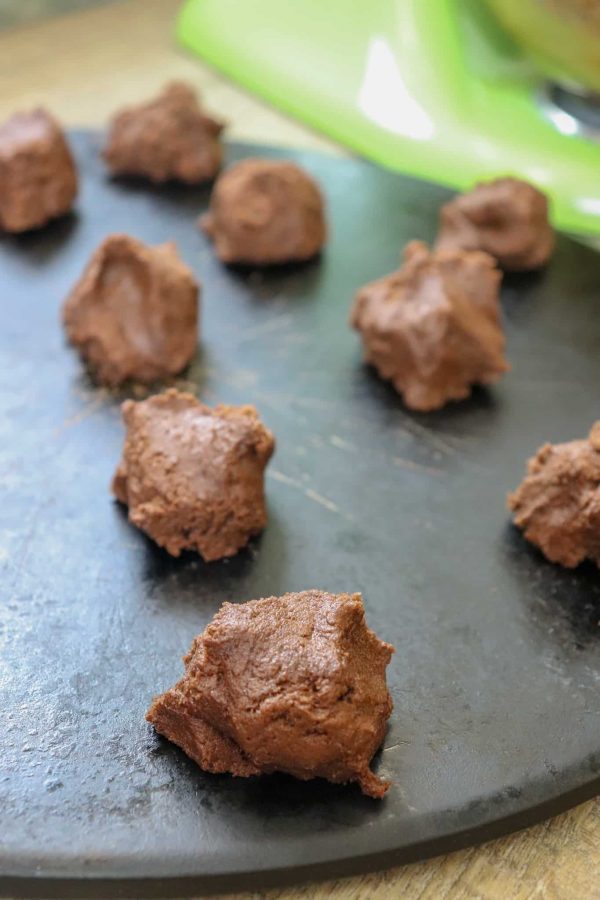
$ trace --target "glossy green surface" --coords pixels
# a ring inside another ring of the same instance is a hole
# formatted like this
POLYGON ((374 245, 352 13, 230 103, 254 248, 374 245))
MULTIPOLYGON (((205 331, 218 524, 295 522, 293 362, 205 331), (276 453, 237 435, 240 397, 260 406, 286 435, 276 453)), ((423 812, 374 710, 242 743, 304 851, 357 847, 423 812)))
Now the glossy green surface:
POLYGON ((561 229, 590 234, 600 234, 600 144, 561 132, 545 118, 538 105, 539 77, 497 25, 480 0, 372 0, 353 3, 348 0, 295 0, 294 4, 273 0, 187 0, 178 21, 178 35, 183 44, 250 89, 374 161, 397 170, 463 189, 478 179, 512 173, 536 182, 552 196, 554 221, 561 229))

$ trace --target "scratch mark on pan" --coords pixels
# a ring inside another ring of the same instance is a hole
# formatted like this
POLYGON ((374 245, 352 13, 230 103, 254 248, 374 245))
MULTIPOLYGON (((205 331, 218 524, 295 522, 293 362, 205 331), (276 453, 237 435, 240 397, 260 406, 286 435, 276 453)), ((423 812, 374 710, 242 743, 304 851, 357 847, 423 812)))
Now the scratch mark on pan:
POLYGON ((328 410, 334 405, 333 403, 322 399, 322 398, 293 393, 278 392, 276 396, 283 403, 300 407, 306 407, 311 409, 328 410))
POLYGON ((443 475, 443 471, 435 467, 423 465, 415 462, 411 460, 395 456, 392 460, 394 464, 402 468, 405 468, 410 470, 432 475, 437 476, 443 475))
POLYGON ((325 508, 337 514, 342 514, 342 512, 335 503, 317 492, 309 488, 305 489, 305 495, 321 505, 325 508))
POLYGON ((337 448, 352 452, 356 452, 356 447, 351 443, 343 439, 336 434, 332 434, 329 439, 331 444, 337 448))
POLYGON ((309 423, 307 418, 290 407, 290 402, 282 395, 273 395, 262 392, 255 392, 255 398, 259 405, 263 405, 272 409, 292 420, 297 424, 304 425, 308 425, 309 423))
POLYGON ((401 741, 403 740, 399 741, 395 744, 388 747, 386 747, 382 750, 382 754, 393 750, 399 749, 398 748, 403 745, 407 745, 411 742, 407 741, 401 741))
POLYGON ((53 433, 55 437, 60 436, 65 430, 78 424, 96 413, 105 403, 109 394, 104 391, 100 391, 99 395, 95 397, 78 412, 64 421, 53 433))
POLYGON ((299 490, 309 499, 317 503, 330 511, 347 519, 352 522, 355 518, 342 510, 332 501, 311 488, 308 488, 301 482, 275 469, 267 469, 267 475, 282 483, 286 484, 299 490))
POLYGON ((270 319, 251 328, 245 329, 243 335, 238 342, 240 344, 259 336, 265 335, 275 331, 277 331, 290 325, 292 318, 289 314, 270 319))
POLYGON ((403 426, 406 431, 421 438, 435 448, 442 451, 447 454, 455 454, 456 448, 438 435, 438 434, 421 425, 417 421, 405 417, 403 426))
POLYGON ((25 567, 31 543, 39 522, 40 517, 43 511, 54 502, 54 496, 50 496, 44 501, 34 507, 31 514, 26 532, 15 554, 15 562, 13 567, 15 576, 11 583, 11 588, 14 588, 21 573, 25 567))
POLYGON ((253 371, 240 369, 227 372, 221 372, 208 366, 203 373, 211 378, 220 379, 223 383, 238 389, 246 389, 254 387, 258 381, 258 374, 253 371))
POLYGON ((270 468, 272 469, 267 469, 267 475, 274 478, 276 480, 286 484, 303 490, 303 485, 297 480, 292 478, 277 470, 270 468))

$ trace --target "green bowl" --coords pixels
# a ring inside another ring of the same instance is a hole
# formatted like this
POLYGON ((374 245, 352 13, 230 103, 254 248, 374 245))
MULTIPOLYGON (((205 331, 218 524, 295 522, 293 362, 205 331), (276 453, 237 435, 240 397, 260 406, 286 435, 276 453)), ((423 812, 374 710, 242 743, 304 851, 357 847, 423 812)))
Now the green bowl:
POLYGON ((178 36, 183 44, 268 101, 384 166, 463 190, 480 181, 511 173, 531 181, 551 196, 554 223, 562 230, 585 235, 600 235, 600 143, 580 133, 569 115, 540 102, 543 79, 500 23, 512 23, 527 50, 533 49, 556 79, 600 88, 600 0, 593 0, 594 25, 581 26, 582 6, 569 5, 570 14, 551 13, 550 0, 486 0, 450 0, 251 0, 186 0, 178 19, 178 36), (558 112, 559 122, 550 119, 550 111, 558 112), (571 44, 577 48, 570 66, 571 44))
POLYGON ((503 26, 551 79, 567 85, 573 85, 600 93, 600 0, 486 0, 503 26))

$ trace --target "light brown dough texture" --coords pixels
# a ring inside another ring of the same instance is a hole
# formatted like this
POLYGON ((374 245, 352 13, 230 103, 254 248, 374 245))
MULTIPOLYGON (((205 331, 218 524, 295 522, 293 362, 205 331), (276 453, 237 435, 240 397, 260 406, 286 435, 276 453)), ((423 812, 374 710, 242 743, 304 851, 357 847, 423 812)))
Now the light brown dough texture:
POLYGON ((126 435, 122 459, 114 477, 112 489, 118 500, 129 507, 129 520, 173 556, 178 556, 183 549, 197 551, 207 562, 234 555, 267 525, 267 513, 264 494, 264 470, 274 450, 274 437, 262 424, 254 407, 206 406, 190 394, 171 389, 141 402, 126 401, 122 406, 126 435))
POLYGON ((173 243, 150 247, 127 235, 117 234, 107 237, 97 249, 64 305, 63 318, 69 339, 78 350, 99 383, 115 386, 129 379, 148 384, 181 372, 195 355, 198 341, 199 287, 191 271, 181 260, 173 243))
POLYGON ((146 717, 162 735, 180 746, 202 768, 210 772, 247 776, 283 771, 305 781, 318 776, 337 783, 357 782, 365 794, 379 799, 390 787, 370 770, 370 761, 382 742, 393 706, 384 676, 394 648, 379 639, 366 625, 361 594, 333 594, 312 590, 238 604, 225 603, 185 658, 186 673, 174 687, 155 699, 146 717))
POLYGON ((318 185, 303 169, 291 162, 256 159, 247 159, 232 166, 219 177, 212 192, 209 211, 201 220, 201 227, 214 242, 217 255, 225 263, 266 265, 308 260, 321 250, 326 240, 327 232, 323 198, 318 185))
POLYGON ((440 214, 440 227, 436 245, 438 250, 482 250, 494 257, 502 268, 508 271, 521 271, 538 269, 547 263, 554 249, 555 235, 548 218, 548 201, 544 194, 528 182, 508 177, 476 185, 474 189, 457 197, 442 207, 440 214))
POLYGON ((13 116, 0 127, 0 229, 17 233, 40 227, 70 211, 77 194, 78 184, 77 173, 74 160, 61 128, 53 117, 43 109, 39 108, 30 112, 18 113, 13 116))
POLYGON ((365 286, 356 295, 350 318, 351 325, 361 333, 365 360, 374 366, 382 378, 390 380, 409 408, 421 411, 437 410, 450 400, 459 400, 469 396, 473 384, 493 384, 508 368, 504 353, 505 339, 501 323, 498 292, 501 275, 491 257, 481 252, 449 251, 430 252, 424 243, 414 241, 406 247, 404 265, 398 271, 365 286))
POLYGON ((514 515, 514 522, 524 533, 525 538, 537 546, 550 561, 572 569, 588 558, 600 567, 600 421, 594 424, 587 439, 555 445, 545 443, 528 463, 527 474, 515 492, 509 495, 508 504, 514 515))
POLYGON ((103 157, 113 174, 146 178, 155 183, 174 180, 190 184, 200 183, 214 178, 221 167, 223 151, 219 138, 224 125, 203 113, 193 88, 182 82, 173 82, 165 87, 158 97, 137 106, 128 107, 117 113, 111 122, 106 146, 103 152, 103 157))

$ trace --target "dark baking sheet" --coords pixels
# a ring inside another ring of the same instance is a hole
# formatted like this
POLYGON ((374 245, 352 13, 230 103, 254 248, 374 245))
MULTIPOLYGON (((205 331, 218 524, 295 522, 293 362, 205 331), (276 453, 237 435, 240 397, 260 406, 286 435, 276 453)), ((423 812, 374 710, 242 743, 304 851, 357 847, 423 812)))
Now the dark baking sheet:
POLYGON ((597 793, 600 786, 600 575, 588 565, 572 573, 547 563, 509 526, 504 497, 522 476, 525 460, 541 442, 583 435, 600 412, 600 257, 562 237, 551 266, 541 274, 507 280, 502 297, 513 372, 496 387, 430 416, 409 414, 393 391, 361 366, 358 339, 345 323, 355 288, 397 266, 399 248, 410 238, 432 239, 444 190, 355 162, 308 154, 230 146, 231 160, 256 152, 297 159, 320 178, 331 210, 332 238, 321 261, 268 273, 229 271, 217 263, 194 222, 207 203, 208 191, 110 183, 97 159, 98 135, 76 134, 72 137, 84 180, 77 213, 38 234, 0 240, 1 331, 0 336, 0 648, 0 869, 4 891, 51 893, 210 891, 361 871, 449 850, 529 824, 597 793), (270 523, 262 538, 231 561, 206 565, 191 555, 173 561, 130 526, 107 492, 123 439, 117 396, 93 387, 62 338, 58 307, 98 242, 111 231, 125 231, 152 243, 172 238, 204 283, 202 348, 188 379, 207 402, 255 403, 279 442, 267 477, 270 523), (143 717, 151 697, 180 676, 182 655, 224 600, 241 600, 310 587, 363 592, 371 626, 398 649, 388 672, 396 708, 377 768, 396 782, 385 803, 365 799, 356 789, 278 777, 242 781, 203 774, 176 748, 155 736, 143 717))

